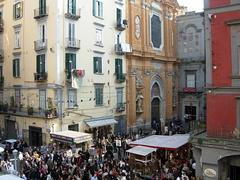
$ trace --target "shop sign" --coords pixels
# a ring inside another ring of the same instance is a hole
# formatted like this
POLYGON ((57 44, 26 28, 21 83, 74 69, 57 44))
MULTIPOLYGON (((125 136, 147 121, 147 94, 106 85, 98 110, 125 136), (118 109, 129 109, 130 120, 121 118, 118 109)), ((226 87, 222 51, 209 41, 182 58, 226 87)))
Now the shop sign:
POLYGON ((215 170, 213 169, 208 168, 204 170, 204 174, 208 177, 216 177, 217 174, 215 170))

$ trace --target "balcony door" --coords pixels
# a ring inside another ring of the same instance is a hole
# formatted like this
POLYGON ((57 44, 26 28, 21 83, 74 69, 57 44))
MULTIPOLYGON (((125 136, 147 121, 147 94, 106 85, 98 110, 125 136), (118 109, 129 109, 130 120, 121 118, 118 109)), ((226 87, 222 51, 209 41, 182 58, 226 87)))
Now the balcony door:
POLYGON ((45 74, 45 54, 41 54, 43 55, 37 55, 37 64, 36 68, 37 74, 38 74, 42 75, 45 74))
POLYGON ((46 0, 39 0, 39 14, 42 15, 46 14, 46 0))
POLYGON ((39 40, 44 43, 45 41, 46 43, 46 25, 44 24, 40 24, 39 27, 39 37, 40 35, 39 40))

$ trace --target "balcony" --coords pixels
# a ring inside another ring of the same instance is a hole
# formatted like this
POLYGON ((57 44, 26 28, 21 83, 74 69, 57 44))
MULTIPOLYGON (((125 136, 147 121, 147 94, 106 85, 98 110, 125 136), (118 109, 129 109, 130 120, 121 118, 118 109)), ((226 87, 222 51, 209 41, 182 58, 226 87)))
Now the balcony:
POLYGON ((48 7, 42 7, 40 8, 34 9, 34 18, 37 19, 38 19, 48 16, 48 11, 49 11, 48 7))
POLYGON ((34 47, 35 51, 37 51, 46 50, 47 48, 47 39, 43 39, 45 40, 40 40, 34 41, 34 47))
POLYGON ((65 17, 70 19, 77 20, 81 17, 81 9, 76 10, 76 13, 69 12, 65 13, 65 17))
POLYGON ((45 72, 41 73, 34 73, 34 80, 38 82, 42 82, 47 81, 48 76, 49 75, 45 72))
POLYGON ((4 60, 4 50, 2 49, 0 49, 0 62, 3 62, 4 60))
POLYGON ((128 53, 132 52, 132 48, 130 44, 124 43, 117 43, 119 44, 115 44, 115 53, 118 55, 125 55, 123 54, 128 53))
POLYGON ((0 33, 3 32, 4 28, 3 20, 4 19, 0 18, 0 33))
POLYGON ((66 38, 66 49, 75 49, 76 50, 80 49, 80 40, 73 38, 66 38))
POLYGON ((116 76, 116 81, 117 83, 121 83, 125 82, 126 78, 126 75, 122 73, 117 73, 116 76))
POLYGON ((183 88, 183 92, 186 93, 196 93, 197 91, 197 89, 195 88, 190 87, 192 88, 188 87, 185 87, 187 88, 183 88))
POLYGON ((116 29, 120 31, 124 31, 126 29, 127 25, 127 20, 123 19, 125 20, 120 19, 117 21, 116 28, 116 29))
POLYGON ((116 112, 121 112, 125 111, 125 107, 124 103, 118 103, 116 108, 116 112))

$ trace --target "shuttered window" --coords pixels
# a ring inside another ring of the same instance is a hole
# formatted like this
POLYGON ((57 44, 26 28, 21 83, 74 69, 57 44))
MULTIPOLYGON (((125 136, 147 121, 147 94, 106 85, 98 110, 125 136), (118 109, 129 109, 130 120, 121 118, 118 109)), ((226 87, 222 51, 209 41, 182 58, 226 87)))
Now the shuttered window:
POLYGON ((76 0, 68 0, 68 13, 71 14, 76 15, 76 0))
POLYGON ((100 0, 93 0, 93 15, 99 17, 101 17, 102 19, 103 15, 103 2, 100 0))
POLYGON ((17 58, 13 60, 13 77, 20 77, 20 60, 21 59, 17 58))
POLYGON ((46 13, 46 0, 39 0, 39 15, 45 15, 46 13))
POLYGON ((103 105, 103 84, 96 84, 95 87, 95 97, 96 105, 103 105))
POLYGON ((22 18, 22 13, 23 3, 21 2, 19 2, 13 5, 13 16, 15 20, 22 18))
POLYGON ((40 54, 42 55, 37 55, 37 61, 36 68, 37 74, 44 74, 46 72, 45 69, 45 54, 40 54))
POLYGON ((95 74, 96 74, 100 73, 101 75, 102 71, 102 58, 100 57, 94 57, 93 60, 94 70, 93 70, 95 74))
POLYGON ((121 23, 122 17, 122 13, 121 9, 117 8, 116 13, 116 18, 117 24, 121 24, 122 22, 121 23))
POLYGON ((65 63, 66 73, 67 79, 71 79, 71 71, 74 69, 76 69, 76 54, 70 53, 66 53, 66 57, 64 58, 66 58, 65 63))

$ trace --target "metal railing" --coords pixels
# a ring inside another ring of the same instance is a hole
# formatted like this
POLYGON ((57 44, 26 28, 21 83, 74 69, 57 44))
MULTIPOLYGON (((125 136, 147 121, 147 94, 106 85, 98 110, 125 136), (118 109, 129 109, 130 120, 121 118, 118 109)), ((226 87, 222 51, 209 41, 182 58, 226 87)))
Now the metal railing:
POLYGON ((80 49, 80 40, 79 40, 75 38, 66 38, 66 48, 79 49, 80 49))
POLYGON ((49 75, 45 72, 41 73, 34 73, 34 80, 37 81, 47 81, 48 76, 49 75))
POLYGON ((43 39, 35 41, 34 42, 34 47, 35 51, 45 50, 47 47, 47 39, 41 40, 43 39))
POLYGON ((49 7, 39 7, 41 8, 34 9, 34 18, 37 19, 47 16, 48 16, 49 9, 47 8, 49 7))
POLYGON ((116 82, 120 83, 125 82, 126 78, 125 74, 121 73, 117 73, 116 76, 116 82))
POLYGON ((81 9, 79 9, 81 8, 77 9, 75 13, 71 12, 67 12, 65 13, 65 17, 68 18, 76 20, 80 18, 81 16, 81 9))

